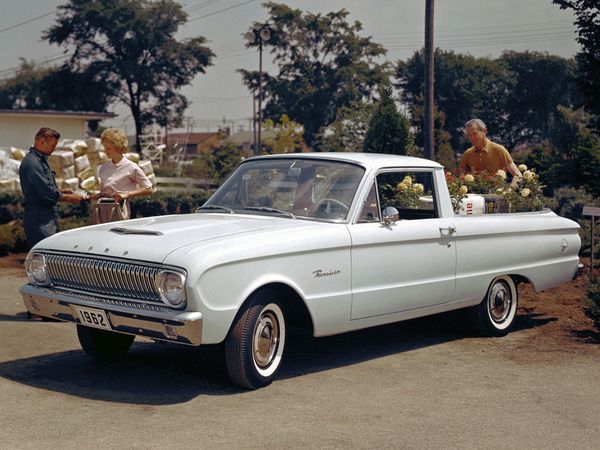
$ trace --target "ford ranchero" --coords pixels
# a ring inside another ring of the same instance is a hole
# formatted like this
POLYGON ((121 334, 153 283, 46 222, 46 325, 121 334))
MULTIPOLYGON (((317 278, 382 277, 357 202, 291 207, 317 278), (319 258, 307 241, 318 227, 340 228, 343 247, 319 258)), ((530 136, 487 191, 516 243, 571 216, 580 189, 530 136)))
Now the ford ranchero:
POLYGON ((471 217, 454 214, 442 166, 429 160, 408 157, 357 153, 310 153, 264 156, 246 159, 196 213, 136 219, 91 226, 62 232, 41 241, 29 253, 25 263, 30 282, 20 289, 29 312, 75 324, 82 349, 94 359, 107 360, 125 356, 136 336, 189 345, 224 343, 226 366, 232 382, 250 390, 270 384, 282 364, 289 325, 308 327, 314 336, 330 335, 463 308, 482 335, 504 336, 516 318, 519 283, 531 283, 537 292, 571 281, 580 272, 578 224, 548 210, 526 213, 487 214, 471 217), (419 198, 407 202, 399 188, 408 180, 418 187, 419 198))

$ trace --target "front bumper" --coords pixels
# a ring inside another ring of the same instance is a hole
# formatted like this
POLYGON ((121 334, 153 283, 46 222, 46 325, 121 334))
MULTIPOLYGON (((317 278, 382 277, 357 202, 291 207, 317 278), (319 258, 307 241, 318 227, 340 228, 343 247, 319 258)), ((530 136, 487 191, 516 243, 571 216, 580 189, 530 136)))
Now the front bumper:
POLYGON ((198 312, 189 312, 177 311, 166 308, 154 308, 150 310, 134 307, 105 302, 101 299, 86 295, 79 295, 65 291, 26 284, 22 286, 20 290, 25 306, 29 312, 41 316, 79 324, 80 321, 72 305, 95 308, 105 311, 113 331, 160 340, 196 346, 201 344, 202 336, 202 314, 198 312))

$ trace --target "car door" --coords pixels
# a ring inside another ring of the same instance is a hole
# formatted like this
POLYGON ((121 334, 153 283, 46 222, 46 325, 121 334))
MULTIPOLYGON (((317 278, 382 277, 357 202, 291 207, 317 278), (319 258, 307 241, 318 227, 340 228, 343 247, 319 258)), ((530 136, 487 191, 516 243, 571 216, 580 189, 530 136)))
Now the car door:
POLYGON ((352 242, 352 304, 351 319, 358 319, 434 306, 453 301, 455 284, 456 250, 453 237, 454 227, 452 219, 439 217, 433 173, 429 170, 410 169, 385 171, 378 174, 365 201, 357 222, 349 226, 352 242), (381 219, 383 209, 390 206, 398 211, 399 219, 385 224, 381 219))

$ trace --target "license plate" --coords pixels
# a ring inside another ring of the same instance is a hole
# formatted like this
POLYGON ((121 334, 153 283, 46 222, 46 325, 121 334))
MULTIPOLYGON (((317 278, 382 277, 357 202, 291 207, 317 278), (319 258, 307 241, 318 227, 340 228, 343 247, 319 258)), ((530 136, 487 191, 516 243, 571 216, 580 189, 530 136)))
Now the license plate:
POLYGON ((102 329, 111 330, 111 326, 109 322, 105 311, 96 309, 77 306, 73 306, 77 313, 81 324, 84 325, 102 329))

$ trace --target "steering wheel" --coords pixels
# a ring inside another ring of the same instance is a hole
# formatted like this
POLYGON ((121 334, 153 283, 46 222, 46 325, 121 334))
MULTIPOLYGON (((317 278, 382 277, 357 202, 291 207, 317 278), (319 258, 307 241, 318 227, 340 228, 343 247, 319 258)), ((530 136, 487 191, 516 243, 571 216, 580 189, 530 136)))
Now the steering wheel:
POLYGON ((345 216, 349 210, 349 206, 337 199, 331 198, 323 198, 317 202, 313 209, 313 212, 316 217, 329 217, 333 215, 341 218, 345 216))

